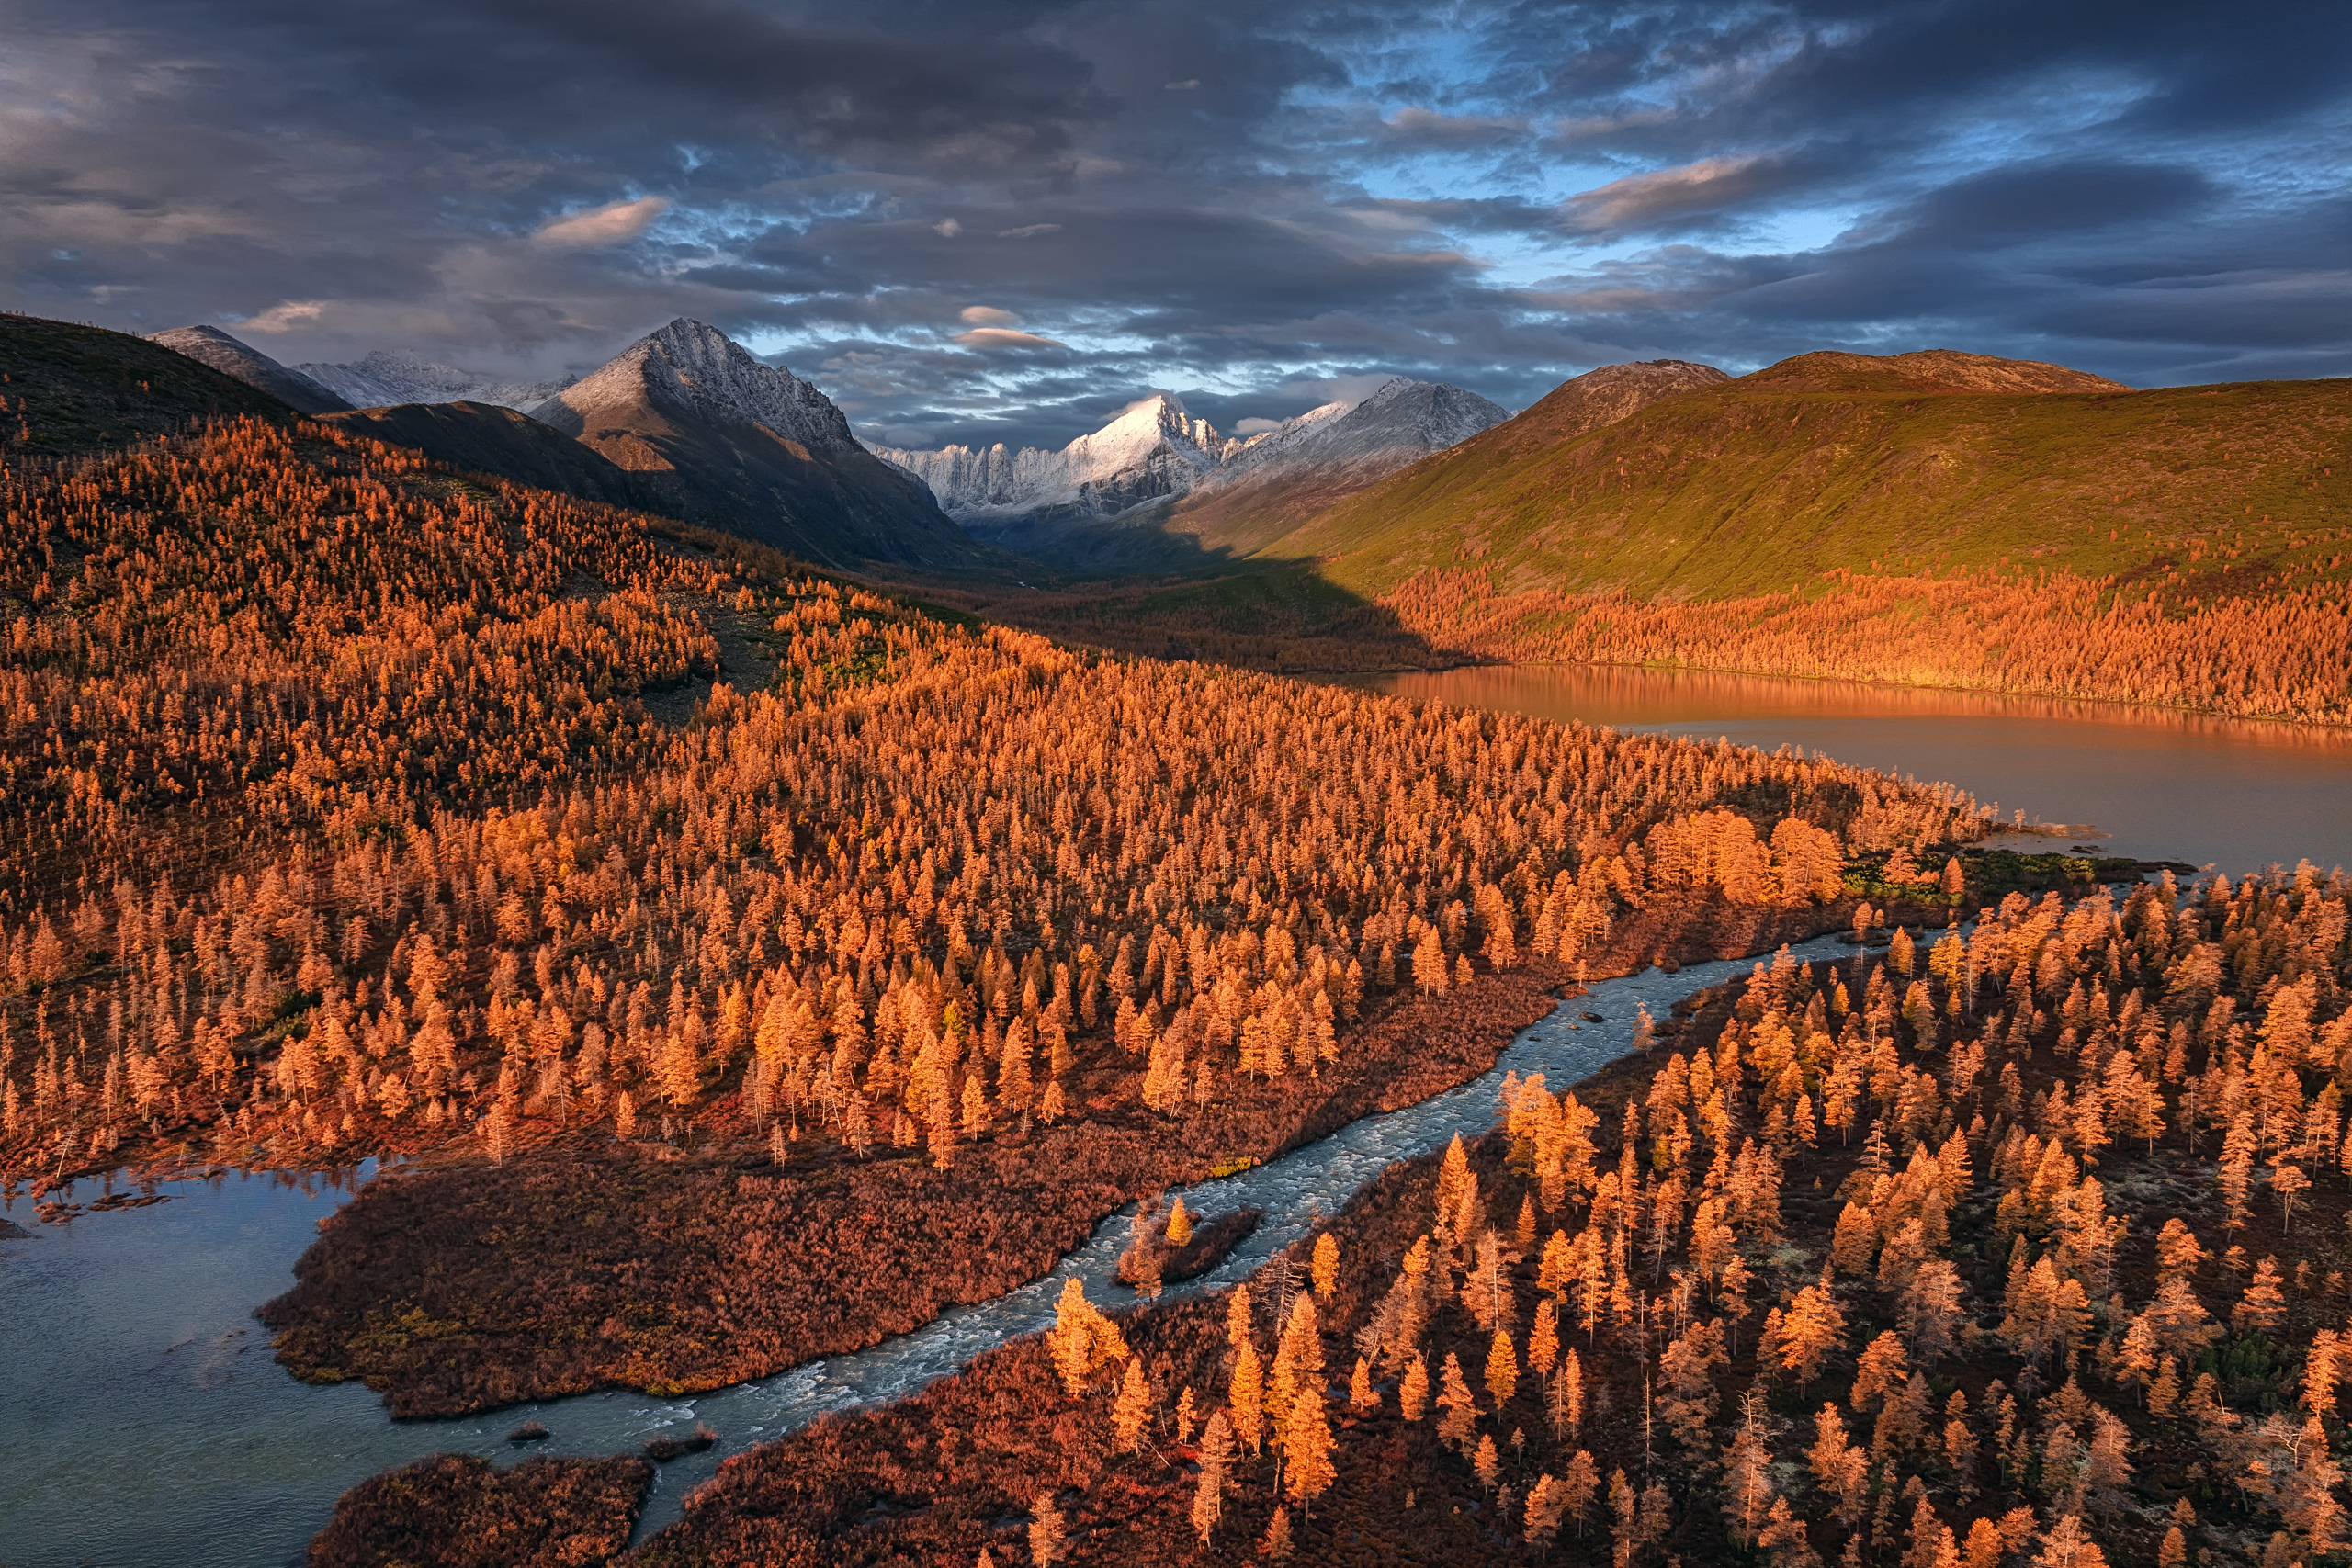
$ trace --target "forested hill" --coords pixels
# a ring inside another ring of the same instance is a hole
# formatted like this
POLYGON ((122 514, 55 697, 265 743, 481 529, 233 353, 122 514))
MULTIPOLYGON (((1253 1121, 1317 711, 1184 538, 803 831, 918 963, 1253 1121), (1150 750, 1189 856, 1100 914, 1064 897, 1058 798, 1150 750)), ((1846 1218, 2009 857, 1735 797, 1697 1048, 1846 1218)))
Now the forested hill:
POLYGON ((1815 586, 1829 570, 1916 570, 1942 576, 2030 563, 2130 581, 2182 598, 2346 581, 2352 547, 2352 382, 2275 381, 2135 391, 2075 372, 1967 355, 1812 354, 1653 403, 1618 423, 1563 440, 1546 439, 1544 405, 1330 508, 1268 552, 1322 558, 1332 581, 1363 592, 1383 594, 1423 570, 1478 565, 1504 590, 1624 591, 1640 598, 1714 599, 1815 586))

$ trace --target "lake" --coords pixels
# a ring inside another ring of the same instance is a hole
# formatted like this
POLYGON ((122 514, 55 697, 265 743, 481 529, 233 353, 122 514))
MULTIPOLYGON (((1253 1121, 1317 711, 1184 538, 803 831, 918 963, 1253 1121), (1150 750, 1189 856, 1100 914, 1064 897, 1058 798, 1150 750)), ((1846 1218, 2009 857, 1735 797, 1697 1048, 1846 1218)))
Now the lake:
POLYGON ((2352 864, 2352 732, 2240 721, 2120 705, 2005 697, 1946 690, 1604 666, 1516 666, 1351 677, 1345 683, 1400 696, 1637 731, 1728 740, 1770 750, 1790 744, 1851 764, 1961 786, 2007 818, 2021 808, 2029 822, 2097 826, 2101 852, 2175 860, 2235 875, 2307 858, 2322 868, 2352 864))

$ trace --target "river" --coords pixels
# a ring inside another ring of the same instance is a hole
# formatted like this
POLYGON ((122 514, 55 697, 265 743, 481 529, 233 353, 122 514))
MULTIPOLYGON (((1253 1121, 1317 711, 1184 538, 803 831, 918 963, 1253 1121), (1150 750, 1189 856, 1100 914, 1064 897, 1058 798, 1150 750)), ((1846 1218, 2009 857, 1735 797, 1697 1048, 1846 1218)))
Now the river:
MULTIPOLYGON (((1098 1303, 1134 1299, 1110 1279, 1127 1225, 1115 1217, 1045 1280, 876 1348, 686 1401, 621 1392, 553 1402, 463 1421, 395 1424, 362 1386, 306 1387, 277 1369, 252 1308, 282 1291, 316 1227, 367 1171, 287 1179, 255 1176, 162 1184, 163 1203, 40 1224, 21 1198, 5 1212, 34 1235, 0 1243, 0 1389, 11 1461, 0 1472, 0 1562, 11 1568, 249 1568, 294 1561, 344 1489, 370 1474, 439 1450, 513 1457, 504 1433, 528 1416, 554 1429, 546 1451, 608 1454, 703 1420, 721 1434, 716 1450, 663 1466, 642 1529, 658 1528, 724 1456, 838 1410, 889 1400, 955 1371, 981 1350, 1046 1325, 1064 1278, 1080 1277, 1098 1303)), ((2026 701, 1939 691, 1590 667, 1470 670, 1358 682, 1405 696, 1767 747, 1792 744, 1865 766, 1959 784, 1984 802, 2026 806, 2039 821, 2098 825, 2106 852, 2210 864, 2234 874, 2277 863, 2352 863, 2352 736, 2102 705, 2026 701)), ((1196 1213, 1258 1205, 1267 1220, 1225 1265, 1171 1294, 1217 1288, 1243 1276, 1392 1162, 1492 1124, 1504 1073, 1543 1071, 1556 1089, 1625 1051, 1636 1002, 1661 1015, 1670 1000, 1746 969, 1724 963, 1613 981, 1519 1036, 1490 1074, 1407 1111, 1361 1121, 1307 1149, 1186 1195, 1196 1213)), ((64 1198, 86 1204, 106 1186, 85 1181, 64 1198)), ((1826 941, 1804 949, 1817 957, 1851 951, 1826 941)))
POLYGON ((2029 822, 2096 826, 2101 853, 2179 861, 2235 875, 2307 858, 2322 869, 2352 865, 2352 731, 2242 721, 2122 705, 2006 697, 1948 690, 1606 666, 1518 666, 1353 677, 1345 683, 1417 699, 1703 739, 1720 738, 1767 750, 1791 744, 1850 764, 1961 786, 1984 805, 2028 811, 2029 822))
MULTIPOLYGON (((956 1371, 981 1351, 1048 1325, 1064 1280, 1079 1277, 1097 1304, 1125 1306, 1137 1298, 1112 1279, 1130 1227, 1115 1215, 1044 1280, 874 1348, 684 1401, 620 1392, 550 1401, 460 1421, 394 1423, 363 1386, 307 1387, 276 1367, 253 1306, 290 1285, 292 1263, 365 1171, 291 1179, 253 1176, 159 1184, 160 1205, 83 1214, 65 1224, 38 1224, 22 1198, 5 1213, 34 1235, 0 1243, 0 1411, 6 1412, 10 1462, 0 1470, 0 1562, 10 1568, 270 1568, 296 1561, 342 1491, 371 1474, 438 1450, 515 1457, 504 1433, 527 1417, 541 1420, 554 1435, 532 1451, 598 1454, 632 1450, 652 1434, 707 1422, 722 1438, 717 1449, 663 1465, 639 1534, 676 1518, 682 1496, 728 1454, 800 1427, 825 1413, 889 1401, 956 1371)), ((1400 1111, 1369 1117, 1267 1165, 1184 1191, 1187 1208, 1206 1216, 1250 1205, 1266 1212, 1261 1226, 1216 1269, 1166 1292, 1177 1299, 1238 1280, 1396 1160, 1441 1148, 1457 1132, 1475 1134, 1496 1122, 1504 1075, 1541 1072, 1556 1090, 1628 1051, 1637 1005, 1662 1019, 1674 999, 1748 970, 1739 960, 1611 980, 1520 1034, 1486 1075, 1400 1111)), ((1854 951, 1826 938, 1796 951, 1816 959, 1854 951)), ((85 1180, 62 1199, 87 1204, 107 1184, 85 1180)))

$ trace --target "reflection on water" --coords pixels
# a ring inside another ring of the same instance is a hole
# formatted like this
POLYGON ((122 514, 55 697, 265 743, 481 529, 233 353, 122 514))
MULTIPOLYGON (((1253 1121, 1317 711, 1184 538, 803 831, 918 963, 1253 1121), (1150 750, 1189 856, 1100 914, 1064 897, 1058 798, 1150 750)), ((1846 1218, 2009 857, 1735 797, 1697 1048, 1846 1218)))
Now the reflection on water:
MULTIPOLYGON (((1049 1326, 1063 1280, 1079 1277, 1095 1302, 1122 1306, 1138 1298, 1112 1281, 1130 1225, 1114 1215, 1046 1279, 864 1351, 676 1403, 627 1392, 547 1402, 455 1422, 393 1423, 364 1386, 305 1387, 277 1369, 252 1308, 290 1284, 290 1267, 343 1194, 329 1186, 256 1178, 162 1185, 171 1202, 40 1225, 21 1198, 6 1213, 36 1234, 0 1244, 0 1411, 6 1415, 10 1462, 0 1466, 0 1561, 14 1568, 63 1568, 86 1562, 112 1568, 251 1568, 295 1560, 345 1489, 371 1474, 439 1450, 515 1458, 503 1434, 532 1416, 554 1433, 531 1451, 596 1454, 630 1450, 657 1430, 707 1421, 721 1436, 718 1448, 662 1466, 639 1533, 676 1518, 684 1495, 730 1453, 797 1429, 825 1414, 898 1399, 1010 1338, 1049 1326)), ((1661 1018, 1675 999, 1747 970, 1732 961, 1609 981, 1520 1034, 1488 1074, 1403 1111, 1366 1118, 1278 1160, 1185 1192, 1187 1208, 1207 1215, 1247 1205, 1265 1211, 1263 1223, 1217 1269, 1168 1290, 1177 1299, 1241 1279, 1396 1160, 1442 1148, 1456 1131, 1474 1134, 1495 1123, 1503 1075, 1541 1072, 1558 1089, 1628 1051, 1637 1003, 1661 1018)), ((1796 951, 1815 959, 1853 952, 1827 938, 1796 951)), ((83 1182, 69 1201, 91 1202, 99 1184, 83 1182)))
POLYGON ((2241 721, 2117 705, 1996 696, 1933 689, 1604 666, 1517 666, 1358 677, 1348 682, 1403 696, 1634 730, 1731 741, 1769 750, 1790 743, 1851 764, 1959 786, 2007 816, 2020 808, 2030 822, 2097 825, 2105 852, 2180 860, 2235 874, 2276 863, 2352 866, 2352 731, 2241 721))

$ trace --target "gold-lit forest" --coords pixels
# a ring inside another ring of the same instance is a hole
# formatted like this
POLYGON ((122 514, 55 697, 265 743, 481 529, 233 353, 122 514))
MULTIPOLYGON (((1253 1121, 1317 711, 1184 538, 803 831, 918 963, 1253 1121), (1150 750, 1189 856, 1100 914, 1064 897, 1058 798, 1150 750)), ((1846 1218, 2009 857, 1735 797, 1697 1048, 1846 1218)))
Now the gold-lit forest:
POLYGON ((854 589, 650 536, 630 513, 436 474, 391 448, 245 423, 59 474, 17 479, 6 589, 17 603, 6 669, 7 820, 19 867, 6 911, 6 1166, 51 1174, 164 1151, 290 1165, 471 1138, 499 1158, 543 1130, 600 1124, 623 1137, 690 1120, 721 1093, 761 1136, 951 1151, 1007 1123, 1066 1114, 1071 1037, 1102 1031, 1147 1065, 1134 1090, 1157 1110, 1213 1099, 1230 1079, 1316 1070, 1372 993, 1441 990, 1533 951, 1566 962, 1671 871, 1651 840, 1680 818, 1731 806, 1747 837, 1721 858, 1755 903, 1832 896, 1847 852, 1951 840, 1978 829, 1970 803, 1825 763, 1405 705, 1256 677, 1066 652, 1023 632, 967 628, 854 589), (764 691, 716 690, 684 724, 661 723, 642 700, 717 669, 716 623, 774 667, 764 691))
POLYGON ((1071 1286, 1053 1333, 999 1351, 901 1406, 842 1417, 733 1461, 635 1562, 1492 1562, 1900 1563, 1908 1568, 2325 1562, 2352 1548, 2342 1494, 2352 1153, 2342 1092, 2352 1077, 2352 1018, 2344 1002, 2347 886, 2304 870, 2174 900, 2169 884, 2081 899, 2007 897, 1973 927, 1836 963, 1773 962, 1664 1027, 1657 1046, 1564 1092, 1535 1079, 1505 1088, 1502 1125, 1483 1142, 1392 1170, 1326 1229, 1238 1290, 1112 1318, 1071 1286))
MULTIPOLYGON (((79 1171, 331 1167, 401 1156, 331 1221, 266 1319, 292 1371, 377 1388, 399 1416, 454 1416, 602 1387, 706 1390, 861 1347, 1039 1276, 1106 1215, 1142 1195, 1138 1278, 1250 1219, 1152 1197, 1477 1077, 1513 1033, 1599 976, 1854 930, 1849 959, 1772 962, 1657 1021, 1649 1047, 1578 1086, 1512 1081, 1495 1134, 1391 1170, 1245 1288, 1122 1310, 1070 1293, 1052 1334, 1002 1347, 921 1394, 732 1456, 676 1523, 625 1554, 645 1563, 1582 1562, 1982 1568, 2320 1564, 2346 1551, 2338 1391, 2352 1375, 2352 1046, 2345 884, 2308 869, 2232 884, 1996 887, 1973 801, 1822 761, 1413 705, 1247 671, 1091 650, 815 572, 725 536, 472 476, 320 426, 242 421, 6 474, 0 577, 0 1179, 40 1191, 79 1171)), ((1959 652, 1988 684, 2055 662, 2127 695, 2312 718, 2342 715, 2341 604, 2281 600, 2290 637, 2228 619, 2075 607, 2107 629, 2065 642, 1992 581, 1965 590, 1990 636, 1959 652)), ((311 1548, 311 1562, 617 1561, 651 1469, 631 1459, 492 1466, 445 1457, 357 1488, 311 1548)), ((1891 672, 1918 597, 1868 579, 1839 615, 1795 601, 1752 623, 1714 611, 1485 603, 1466 579, 1419 584, 1388 608, 1407 628, 1563 657, 1659 657, 1704 635, 1727 660, 1819 659, 1823 672, 1891 672)))

